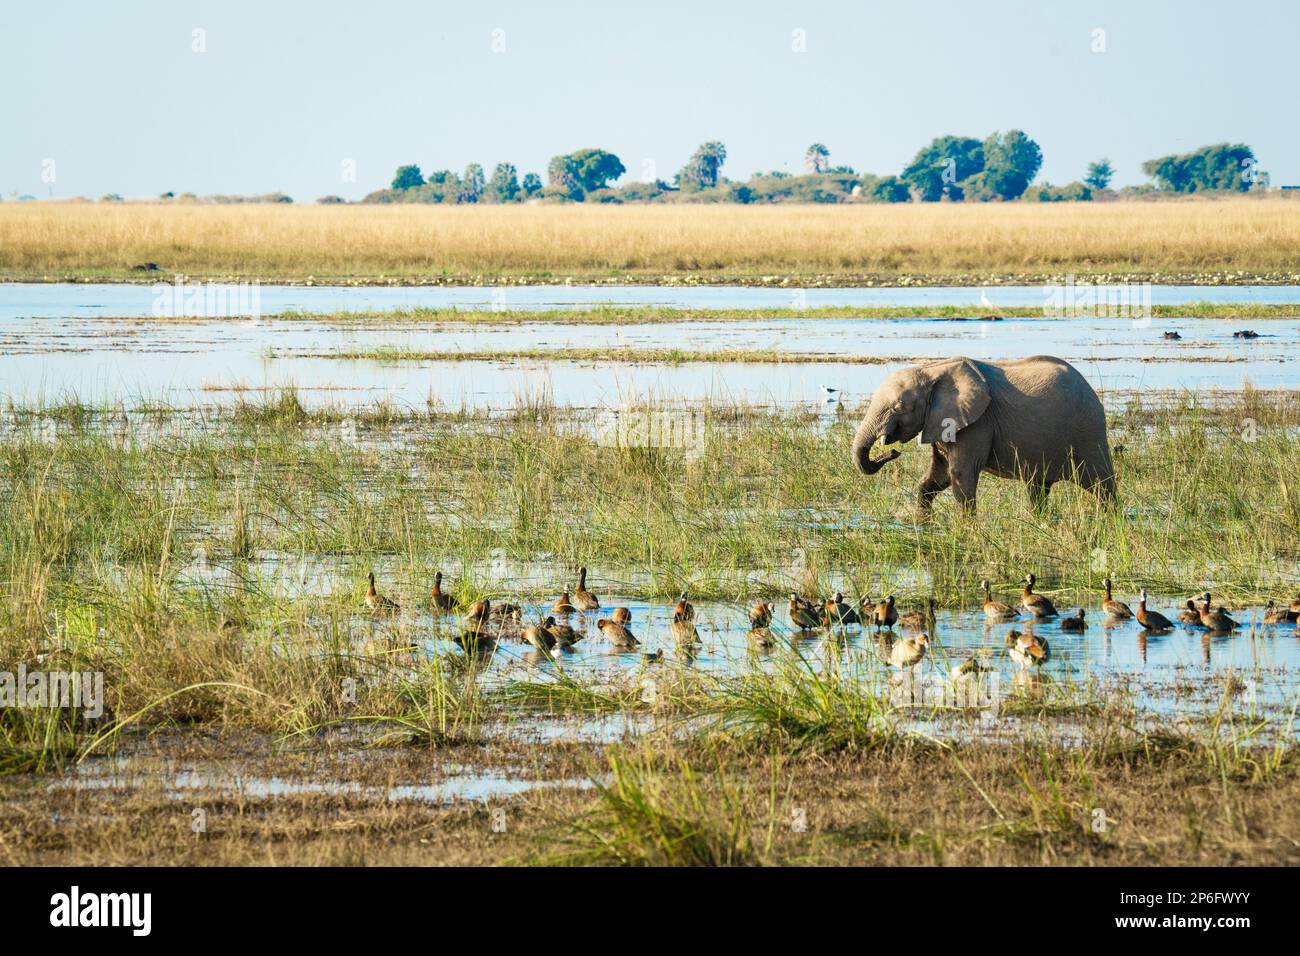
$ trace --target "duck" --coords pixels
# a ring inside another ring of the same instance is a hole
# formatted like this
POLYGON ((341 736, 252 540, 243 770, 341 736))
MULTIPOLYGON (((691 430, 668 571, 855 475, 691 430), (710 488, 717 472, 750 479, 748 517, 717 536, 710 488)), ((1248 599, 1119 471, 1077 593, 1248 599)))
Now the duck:
POLYGON ((933 626, 937 604, 936 599, 932 596, 928 598, 926 611, 915 610, 904 613, 898 619, 899 623, 903 628, 911 630, 920 630, 927 629, 933 626))
POLYGON ((470 605, 466 610, 462 618, 462 623, 466 631, 476 635, 482 634, 490 622, 491 610, 491 603, 489 599, 485 598, 470 605))
POLYGON ((1109 618, 1117 620, 1127 620, 1133 618, 1133 612, 1126 603, 1112 599, 1112 583, 1109 575, 1105 580, 1104 591, 1105 597, 1102 603, 1102 609, 1109 618))
POLYGON ((981 587, 984 593, 983 611, 987 618, 994 621, 1008 621, 1016 618, 1020 615, 1017 610, 1009 605, 993 599, 989 579, 981 580, 981 587))
POLYGON ((1034 616, 1039 618, 1056 617, 1058 613, 1052 601, 1044 595, 1034 593, 1033 588, 1036 582, 1036 576, 1030 572, 1024 580, 1025 586, 1022 593, 1021 607, 1028 611, 1034 616))
POLYGON ((677 603, 674 608, 674 615, 680 615, 684 621, 691 621, 694 619, 695 609, 688 599, 688 590, 683 590, 677 603))
POLYGON ((522 619, 522 609, 520 605, 506 602, 490 606, 489 618, 492 623, 501 624, 512 622, 519 623, 522 619))
POLYGON ((856 625, 860 623, 860 618, 855 608, 845 603, 843 593, 837 590, 832 597, 825 602, 825 617, 830 623, 841 626, 856 625))
POLYGON ((753 605, 749 612, 749 618, 752 628, 757 629, 765 629, 770 625, 774 609, 774 603, 760 601, 753 605))
POLYGON ((549 612, 558 615, 567 615, 572 613, 577 610, 572 601, 568 588, 566 587, 559 598, 554 602, 549 612))
POLYGON ((1012 629, 1006 634, 1005 641, 1009 655, 1020 667, 1022 672, 1028 667, 1040 667, 1050 661, 1050 646, 1046 640, 1027 632, 1012 629))
POLYGON ((680 644, 689 644, 700 643, 700 639, 692 619, 684 616, 679 612, 675 612, 670 630, 675 641, 680 644))
POLYGON ((525 627, 521 634, 522 641, 541 651, 550 651, 557 644, 557 639, 549 629, 542 624, 525 627))
POLYGON ((894 595, 889 595, 886 599, 880 602, 875 606, 873 619, 877 629, 892 629, 899 619, 894 595))
POLYGON ((1085 616, 1085 609, 1081 606, 1075 615, 1063 617, 1059 618, 1059 626, 1062 631, 1076 632, 1081 632, 1086 629, 1085 616))
POLYGON ((1144 587, 1140 592, 1140 598, 1136 614, 1136 618, 1141 627, 1147 631, 1165 631, 1173 629, 1174 625, 1167 617, 1157 611, 1147 610, 1148 593, 1144 587))
POLYGON ((543 626, 552 635, 556 644, 562 648, 570 647, 581 639, 582 634, 567 624, 557 623, 554 616, 548 616, 545 620, 543 626))
POLYGON ((600 603, 596 596, 586 589, 586 582, 587 570, 585 566, 580 567, 578 585, 572 596, 572 601, 576 608, 581 611, 596 610, 600 608, 600 603))
POLYGON ((1300 594, 1297 594, 1296 599, 1291 602, 1289 606, 1289 610, 1300 615, 1300 594))
POLYGON ((789 610, 792 625, 798 629, 809 630, 821 627, 823 623, 822 616, 815 604, 792 591, 790 595, 789 610))
POLYGON ((377 592, 374 574, 372 570, 368 575, 368 587, 365 599, 366 606, 373 611, 384 613, 394 613, 400 610, 400 606, 396 602, 377 592))
POLYGON ((431 595, 431 602, 434 610, 450 611, 458 608, 459 602, 455 596, 443 593, 441 589, 442 574, 439 570, 435 575, 431 595))
POLYGON ((755 626, 748 631, 746 636, 749 643, 759 650, 766 651, 772 649, 775 645, 775 640, 771 632, 767 626, 755 626))
POLYGON ((616 647, 622 649, 631 649, 639 646, 639 642, 632 634, 626 625, 607 619, 599 619, 596 626, 606 638, 616 647))
POLYGON ((1200 626, 1200 613, 1195 603, 1191 598, 1185 601, 1185 607, 1178 613, 1178 620, 1183 623, 1200 626))
POLYGON ((1296 612, 1288 608, 1279 607, 1274 600, 1270 599, 1267 603, 1263 617, 1264 624, 1278 624, 1296 621, 1298 616, 1296 612))
POLYGON ((632 623, 632 615, 630 609, 626 607, 617 607, 613 609, 611 619, 616 622, 624 625, 632 623))
POLYGON ((1201 624, 1211 631, 1230 631, 1238 627, 1237 623, 1220 607, 1215 609, 1212 605, 1210 591, 1203 594, 1204 606, 1200 612, 1201 624))
POLYGON ((954 666, 950 670, 950 677, 954 682, 970 676, 977 676, 982 673, 987 673, 993 670, 981 662, 978 656, 972 655, 967 660, 954 666))
POLYGON ((889 660, 892 665, 902 668, 912 668, 921 661, 929 645, 929 635, 923 631, 914 638, 905 638, 894 641, 889 651, 889 660))

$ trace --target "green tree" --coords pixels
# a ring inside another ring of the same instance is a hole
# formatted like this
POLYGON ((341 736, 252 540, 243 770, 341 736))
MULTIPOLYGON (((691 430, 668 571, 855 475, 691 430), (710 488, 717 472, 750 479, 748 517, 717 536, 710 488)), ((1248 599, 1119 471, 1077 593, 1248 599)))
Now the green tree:
POLYGON ((1113 177, 1113 168, 1108 158, 1104 158, 1088 165, 1086 174, 1083 180, 1084 185, 1095 191, 1103 190, 1108 187, 1113 177))
POLYGON ((830 151, 823 143, 814 143, 808 147, 805 156, 805 165, 811 173, 818 174, 825 172, 829 164, 830 151))
POLYGON ((522 189, 525 197, 531 197, 540 192, 543 188, 543 184, 539 176, 535 173, 530 172, 523 177, 522 184, 522 189))
POLYGON ((717 187, 720 170, 726 159, 726 150, 724 145, 717 141, 711 141, 701 145, 677 175, 677 182, 681 189, 691 191, 717 187))
POLYGON ((584 196, 580 185, 575 164, 570 154, 562 154, 552 158, 548 165, 547 175, 549 188, 565 195, 572 199, 579 200, 584 196))
POLYGON ((906 183, 913 197, 921 201, 931 202, 940 200, 945 194, 954 199, 960 199, 965 195, 961 184, 984 170, 984 144, 973 138, 948 135, 934 139, 917 153, 912 161, 902 172, 899 178, 906 183))
POLYGON ((503 162, 497 164, 487 186, 487 196, 494 201, 501 203, 512 202, 518 199, 521 191, 517 175, 517 168, 512 164, 503 162))
POLYGON ((602 149, 585 148, 570 154, 574 172, 580 187, 587 194, 607 187, 609 182, 622 176, 626 170, 619 157, 602 149))
POLYGON ((1142 169, 1145 174, 1157 180, 1161 189, 1176 192, 1193 192, 1204 189, 1246 191, 1258 184, 1265 175, 1257 169, 1257 163, 1252 149, 1244 144, 1221 143, 1202 147, 1189 153, 1161 157, 1143 162, 1142 169))
POLYGON ((576 200, 581 200, 589 193, 606 188, 609 181, 618 178, 627 170, 617 156, 604 150, 591 148, 584 148, 569 154, 553 157, 548 166, 548 178, 551 187, 576 200))
POLYGON ((462 177, 459 201, 467 203, 477 203, 483 196, 486 187, 483 168, 478 163, 469 163, 466 168, 462 177))
POLYGON ((1041 165, 1042 156, 1040 147, 1021 130, 1011 130, 1003 134, 993 133, 983 143, 984 169, 975 177, 970 185, 973 195, 982 198, 1016 199, 1023 194, 1036 175, 1041 165))
POLYGON ((877 180, 869 189, 869 195, 877 201, 893 203, 910 201, 910 193, 907 182, 895 176, 886 176, 877 180))
POLYGON ((424 182, 419 166, 413 164, 399 167, 393 180, 391 188, 398 190, 404 190, 421 186, 424 182))

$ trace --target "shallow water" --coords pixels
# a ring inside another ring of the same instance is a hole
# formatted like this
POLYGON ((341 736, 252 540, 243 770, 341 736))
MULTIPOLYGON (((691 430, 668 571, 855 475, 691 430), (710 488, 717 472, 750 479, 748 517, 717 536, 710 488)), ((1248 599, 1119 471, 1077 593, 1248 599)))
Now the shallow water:
MULTIPOLYGON (((496 324, 375 324, 265 319, 113 320, 93 316, 122 311, 122 302, 93 306, 101 289, 111 298, 145 293, 140 286, 0 286, 0 398, 26 403, 70 397, 97 403, 155 401, 182 407, 230 403, 246 391, 296 387, 305 406, 366 406, 381 400, 420 408, 430 401, 448 408, 497 408, 512 405, 522 396, 545 395, 561 406, 616 407, 640 399, 743 401, 793 405, 825 398, 824 386, 839 388, 842 399, 866 398, 887 375, 917 359, 957 355, 996 360, 1050 353, 1072 361, 1098 390, 1192 389, 1296 386, 1300 322, 1280 319, 1254 323, 1259 339, 1233 340, 1234 323, 1203 320, 1050 319, 1038 318, 956 322, 939 319, 792 319, 587 326, 542 323, 496 324), (881 365, 850 365, 814 359, 793 365, 690 362, 677 365, 527 360, 468 362, 336 359, 329 356, 384 348, 423 351, 495 351, 579 348, 677 348, 685 351, 773 350, 818 356, 865 355, 886 359, 881 365), (57 307, 28 302, 27 296, 48 294, 57 307), (1165 328, 1178 328, 1182 341, 1164 341, 1165 328)), ((875 292, 900 305, 914 292, 968 294, 973 290, 825 290, 827 294, 875 292)), ((297 292, 482 293, 486 290, 291 290, 297 292)), ((1233 288, 1239 294, 1279 295, 1278 288, 1233 288)), ((700 289, 689 292, 767 293, 772 290, 700 289)), ((539 295, 559 293, 549 288, 525 290, 539 295)))
MULTIPOLYGON (((641 644, 630 652, 613 648, 595 626, 609 611, 573 614, 567 622, 584 635, 571 649, 557 649, 551 658, 513 639, 502 639, 484 660, 488 677, 544 682, 560 671, 594 681, 597 685, 636 686, 650 696, 680 668, 724 678, 791 664, 819 671, 835 666, 892 693, 902 678, 926 686, 943 684, 952 694, 951 669, 974 656, 990 671, 980 678, 980 694, 1010 695, 1027 690, 1039 694, 1090 686, 1126 693, 1141 711, 1168 716, 1210 714, 1221 704, 1229 677, 1239 680, 1232 705, 1242 713, 1280 712, 1294 705, 1300 694, 1300 636, 1293 625, 1262 625, 1262 607, 1231 612, 1241 627, 1231 634, 1212 634, 1199 627, 1181 626, 1168 634, 1147 634, 1134 622, 1106 621, 1097 607, 1088 608, 1088 624, 1083 634, 1063 631, 1058 619, 989 624, 980 608, 938 610, 930 651, 908 675, 882 661, 883 642, 916 636, 902 627, 878 635, 873 628, 847 627, 830 634, 792 629, 784 601, 778 601, 771 630, 776 646, 766 650, 751 643, 746 609, 733 605, 696 602, 698 645, 678 645, 670 631, 672 607, 602 594, 604 607, 626 606, 634 615, 630 628, 641 644), (1026 674, 1008 656, 1004 639, 1011 627, 1030 632, 1048 641, 1052 659, 1039 670, 1026 674), (646 660, 662 651, 663 662, 646 660)), ((421 612, 405 612, 395 620, 378 621, 361 615, 354 634, 371 651, 393 640, 414 641, 424 653, 463 653, 453 641, 460 631, 456 620, 421 612)), ((549 603, 524 606, 524 621, 537 621, 547 613, 549 603)), ((1172 620, 1180 599, 1154 602, 1172 620)))
MULTIPOLYGON (((417 308, 534 309, 608 304, 707 309, 848 306, 963 306, 990 303, 990 311, 998 307, 1039 307, 1049 300, 1050 286, 800 289, 734 286, 677 287, 622 285, 553 285, 482 287, 407 287, 292 286, 265 284, 257 286, 263 316, 290 310, 305 312, 374 311, 417 308)), ((0 284, 0 321, 18 317, 151 316, 158 286, 175 281, 168 275, 157 284, 78 283, 0 284)), ((1300 303, 1300 286, 1200 286, 1154 285, 1150 287, 1151 305, 1178 305, 1199 302, 1300 303)))

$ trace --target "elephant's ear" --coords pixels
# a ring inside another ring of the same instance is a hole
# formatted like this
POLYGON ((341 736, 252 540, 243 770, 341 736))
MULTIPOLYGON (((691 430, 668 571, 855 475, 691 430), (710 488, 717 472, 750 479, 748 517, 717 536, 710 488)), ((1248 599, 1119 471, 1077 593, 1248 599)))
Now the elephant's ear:
POLYGON ((955 440, 956 433, 973 423, 984 413, 992 400, 985 377, 971 361, 963 358, 933 366, 930 399, 921 436, 922 443, 930 444, 939 441, 949 442, 955 440))

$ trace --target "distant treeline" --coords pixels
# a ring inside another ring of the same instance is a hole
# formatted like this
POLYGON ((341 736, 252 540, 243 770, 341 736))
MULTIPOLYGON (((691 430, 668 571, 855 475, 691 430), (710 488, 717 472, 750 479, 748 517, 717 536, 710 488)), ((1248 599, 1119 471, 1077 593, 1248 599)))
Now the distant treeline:
MULTIPOLYGON (((757 174, 744 182, 731 181, 721 173, 727 154, 722 142, 704 142, 669 182, 659 179, 610 185, 627 171, 618 155, 591 147, 555 157, 548 164, 546 183, 532 171, 521 178, 514 164, 498 163, 489 177, 478 163, 472 163, 459 175, 445 168, 425 176, 417 164, 400 166, 389 188, 370 193, 364 203, 510 203, 532 200, 551 202, 839 203, 844 202, 1055 201, 1137 197, 1153 193, 1241 192, 1268 187, 1268 174, 1259 170, 1251 147, 1241 144, 1213 144, 1186 154, 1165 156, 1145 162, 1141 168, 1155 183, 1112 191, 1113 165, 1104 158, 1090 164, 1082 179, 1059 186, 1035 180, 1043 159, 1039 145, 1019 129, 979 139, 948 135, 931 140, 897 176, 860 173, 849 166, 831 166, 829 148, 816 142, 805 152, 805 175, 777 171, 757 174)), ((326 197, 322 202, 342 201, 336 197, 326 197)))

